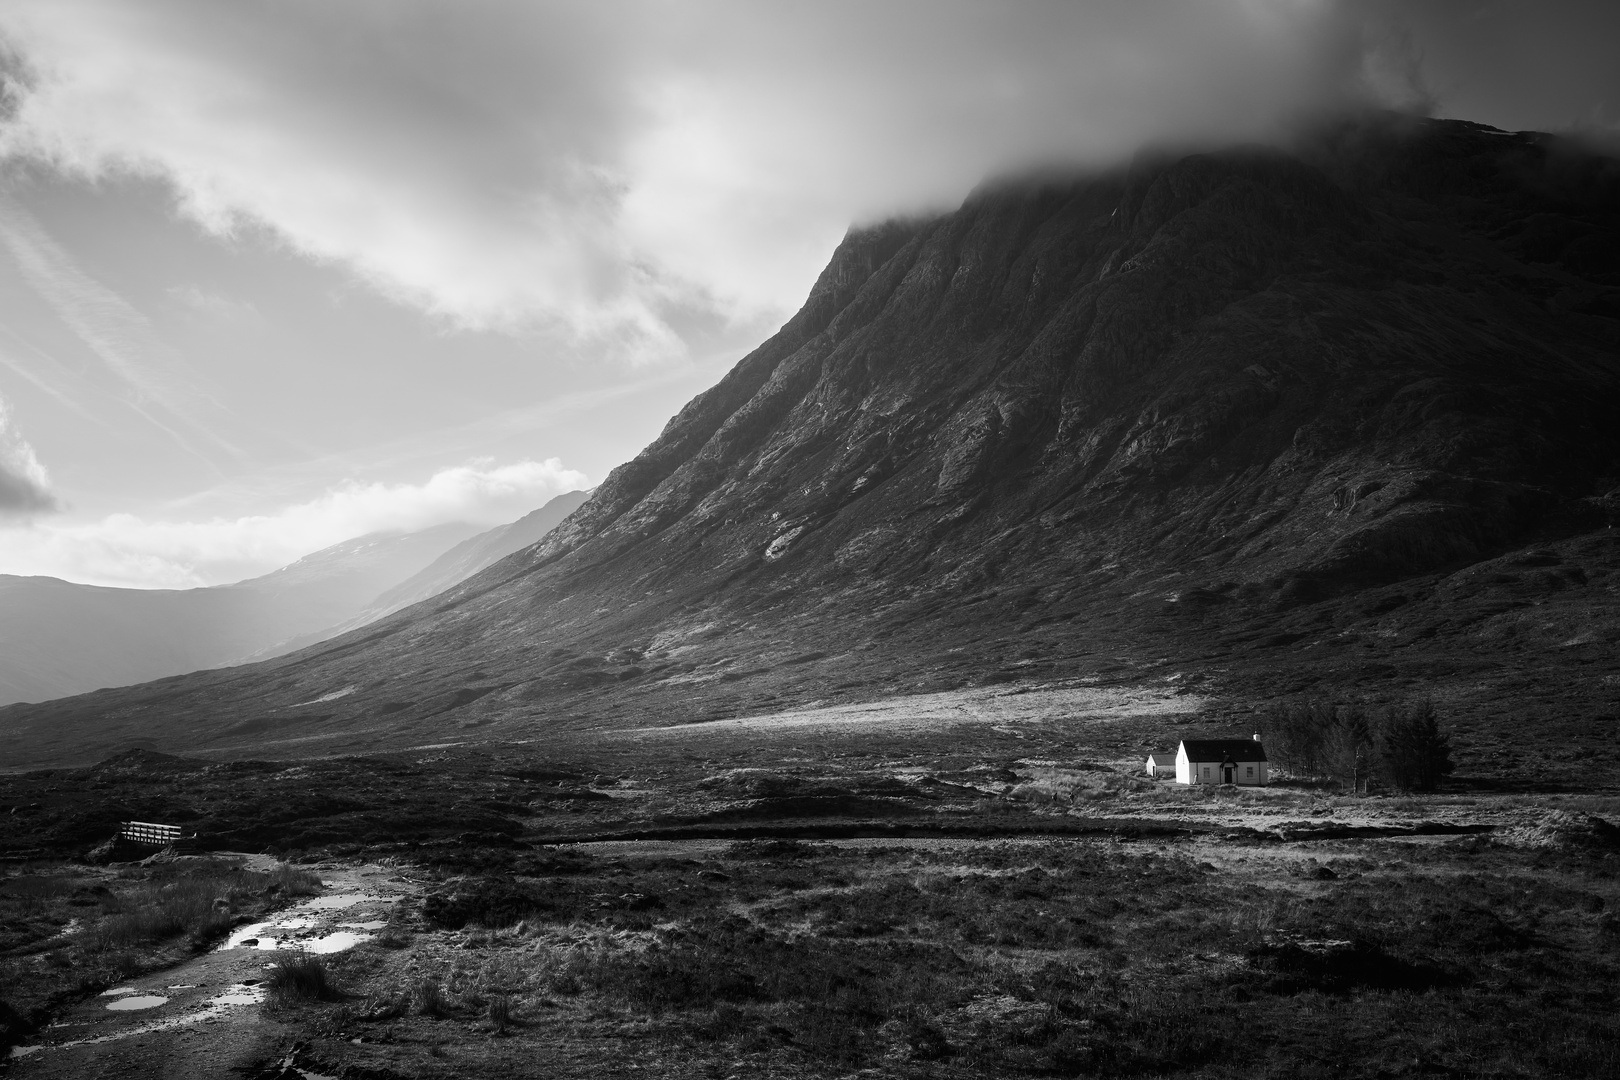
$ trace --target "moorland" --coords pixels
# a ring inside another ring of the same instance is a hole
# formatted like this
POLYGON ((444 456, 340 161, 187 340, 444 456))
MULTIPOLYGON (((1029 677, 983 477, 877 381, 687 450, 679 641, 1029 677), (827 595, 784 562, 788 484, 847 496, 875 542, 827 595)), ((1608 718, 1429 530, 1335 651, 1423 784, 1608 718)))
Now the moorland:
MULTIPOLYGON (((34 913, 6 948, 8 1021, 35 1051, 12 1063, 16 1076, 151 1075, 207 1044, 232 1068, 256 1076, 1023 1076, 1609 1076, 1618 1064, 1614 984, 1620 972, 1619 785, 1592 774, 1527 784, 1457 739, 1458 769, 1439 792, 1351 795, 1334 780, 1283 779, 1266 789, 1186 788, 1143 775, 1140 758, 1186 734, 1229 733, 1239 721, 1205 698, 1171 689, 1008 686, 678 728, 631 729, 545 748, 425 748, 407 753, 294 761, 211 760, 132 751, 91 767, 18 773, 0 780, 0 803, 13 805, 0 902, 34 913), (294 897, 270 892, 234 852, 267 853, 312 883, 364 869, 401 884, 403 899, 352 949, 319 956, 295 951, 308 919, 288 919, 284 949, 257 955, 267 997, 210 1018, 153 1031, 105 1010, 106 989, 167 993, 198 978, 184 959, 294 897), (203 877, 228 900, 203 927, 168 927, 138 963, 103 946, 130 893, 203 877), (91 851, 127 817, 183 822, 200 837, 195 855, 96 866, 91 851), (140 972, 165 959, 182 966, 141 981, 140 972)), ((1279 715, 1261 708, 1245 718, 1263 727, 1279 715)))

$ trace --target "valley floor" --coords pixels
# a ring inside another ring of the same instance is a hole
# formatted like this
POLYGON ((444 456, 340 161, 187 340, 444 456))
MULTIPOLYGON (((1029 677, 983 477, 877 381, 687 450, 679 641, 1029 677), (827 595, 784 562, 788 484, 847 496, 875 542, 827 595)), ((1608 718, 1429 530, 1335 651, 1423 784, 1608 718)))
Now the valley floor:
POLYGON ((1311 785, 1189 790, 1138 773, 1137 752, 1216 725, 1195 695, 1153 692, 1079 705, 1035 692, 947 702, 908 725, 864 722, 884 708, 796 713, 791 724, 690 725, 493 753, 450 746, 387 756, 278 762, 211 762, 132 751, 94 767, 0 777, 0 805, 13 806, 0 904, 32 905, 29 926, 1 955, 21 1046, 8 1065, 14 1076, 598 1077, 1361 1076, 1609 1077, 1620 1071, 1620 842, 1620 787, 1561 790, 1467 770, 1439 795, 1353 797, 1311 785), (93 974, 119 901, 75 887, 49 893, 25 882, 99 876, 156 891, 186 864, 269 874, 272 864, 223 855, 107 870, 74 861, 122 818, 186 821, 210 847, 275 853, 326 884, 272 914, 238 898, 231 924, 203 946, 260 944, 199 954, 163 971, 93 974), (276 975, 297 952, 265 945, 335 949, 305 957, 328 981, 326 991, 276 975), (53 977, 31 1016, 14 988, 53 977), (106 1005, 148 992, 168 1000, 124 1014, 106 1005))

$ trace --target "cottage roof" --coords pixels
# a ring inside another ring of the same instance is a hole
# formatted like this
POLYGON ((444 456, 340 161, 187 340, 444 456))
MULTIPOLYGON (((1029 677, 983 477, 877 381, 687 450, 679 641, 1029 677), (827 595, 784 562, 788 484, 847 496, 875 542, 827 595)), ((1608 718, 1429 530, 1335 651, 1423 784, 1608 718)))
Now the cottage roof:
POLYGON ((1211 739, 1183 740, 1181 746, 1185 749, 1189 762, 1219 762, 1229 758, 1235 762, 1257 762, 1268 761, 1262 743, 1254 739, 1232 738, 1228 739, 1211 739))
POLYGON ((1157 764, 1164 765, 1173 765, 1177 758, 1177 751, 1157 751, 1149 754, 1148 758, 1157 764))

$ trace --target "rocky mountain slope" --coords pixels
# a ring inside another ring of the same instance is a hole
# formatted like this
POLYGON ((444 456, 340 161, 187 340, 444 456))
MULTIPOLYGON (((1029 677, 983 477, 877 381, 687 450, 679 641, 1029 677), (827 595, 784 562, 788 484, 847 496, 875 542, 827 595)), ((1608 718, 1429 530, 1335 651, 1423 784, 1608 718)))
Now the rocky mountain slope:
POLYGON ((1323 127, 1290 148, 1141 156, 1127 167, 1081 176, 1035 176, 988 185, 950 215, 852 230, 793 320, 670 420, 662 435, 550 535, 432 600, 333 641, 270 663, 0 713, 0 726, 28 760, 82 760, 127 744, 301 754, 414 743, 560 737, 569 731, 708 718, 985 681, 1181 679, 1248 700, 1322 686, 1450 695, 1457 710, 1514 706, 1611 719, 1618 689, 1602 680, 1620 632, 1613 525, 1620 507, 1620 169, 1566 140, 1457 122, 1373 117, 1323 127))
POLYGON ((458 522, 411 533, 379 533, 355 538, 313 553, 271 573, 230 585, 184 590, 147 590, 90 586, 47 577, 0 576, 0 703, 47 700, 106 686, 118 686, 239 662, 254 654, 275 655, 294 647, 284 642, 345 620, 383 591, 416 572, 477 529, 458 522))

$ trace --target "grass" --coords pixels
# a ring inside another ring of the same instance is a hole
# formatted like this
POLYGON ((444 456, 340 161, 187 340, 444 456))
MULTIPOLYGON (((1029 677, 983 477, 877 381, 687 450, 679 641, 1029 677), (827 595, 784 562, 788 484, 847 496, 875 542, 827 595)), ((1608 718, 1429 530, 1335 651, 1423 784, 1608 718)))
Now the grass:
POLYGON ((1610 1076, 1620 1063, 1620 1022, 1613 1011, 1620 888, 1607 862, 1588 854, 1515 851, 1472 838, 1427 845, 1380 841, 1119 844, 1094 840, 846 847, 789 841, 743 842, 690 859, 650 855, 604 860, 589 873, 450 878, 441 892, 470 904, 487 889, 503 922, 513 895, 549 898, 519 923, 418 933, 407 968, 397 952, 375 949, 379 1002, 414 996, 418 1013, 506 1038, 516 1062, 543 1029, 548 1044, 607 1047, 620 1037, 652 1041, 671 1070, 745 1069, 763 1074, 818 1076, 868 1069, 881 1076, 1394 1076, 1426 1069, 1487 1076, 1610 1076), (629 897, 658 897, 659 907, 636 911, 629 897), (513 1025, 510 1015, 545 1016, 544 1024, 513 1025))
POLYGON ((283 862, 270 872, 269 888, 278 892, 285 897, 303 897, 320 895, 323 886, 318 875, 283 862))
MULTIPOLYGON (((1620 869, 1609 852, 1509 848, 1488 838, 1282 840, 1221 822, 1269 815, 1280 824, 1345 810, 1397 820, 1529 817, 1548 797, 1466 793, 1366 800, 1293 785, 1260 792, 1174 789, 1060 748, 987 758, 951 745, 929 760, 870 754, 858 746, 811 744, 785 765, 737 754, 751 769, 734 773, 709 760, 671 761, 688 779, 658 781, 645 762, 635 770, 646 794, 600 802, 553 798, 553 779, 470 773, 456 810, 529 805, 534 819, 520 844, 489 834, 393 841, 366 854, 428 884, 420 902, 396 904, 377 939, 320 960, 328 982, 355 992, 342 1006, 289 1013, 332 1059, 412 1075, 570 1075, 568 1062, 588 1062, 595 1075, 717 1075, 937 1077, 1110 1075, 1299 1077, 1413 1075, 1426 1071, 1501 1077, 1620 1075, 1615 986, 1620 984, 1620 869), (810 788, 858 794, 861 816, 908 799, 895 824, 945 822, 958 838, 821 843, 784 830, 733 843, 732 826, 780 792, 785 815, 810 788), (707 838, 677 845, 540 846, 536 838, 668 824, 715 826, 707 838), (1059 840, 1038 832, 1136 813, 1191 828, 1059 840)), ((0 930, 39 952, 0 959, 18 979, 73 979, 86 969, 184 955, 187 932, 98 954, 85 945, 99 921, 185 901, 183 876, 158 864, 117 874, 76 870, 18 888, 0 878, 0 930)), ((219 886, 239 918, 318 879, 291 866, 219 886)), ((1612 792, 1557 799, 1559 807, 1617 816, 1612 792)), ((355 789, 348 814, 372 813, 400 787, 355 789)))
POLYGON ((35 867, 0 878, 0 1003, 35 1022, 46 1019, 54 1005, 87 994, 206 949, 239 923, 265 912, 276 899, 320 889, 315 875, 283 865, 268 873, 247 870, 227 859, 193 857, 111 870, 69 865, 35 867))
POLYGON ((505 1034, 516 1022, 514 1017, 511 999, 505 995, 499 995, 489 1000, 486 1013, 493 1030, 498 1034, 505 1034))
POLYGON ((227 931, 236 921, 230 890, 222 894, 215 888, 215 882, 204 880, 141 886, 120 895, 117 908, 85 932, 86 944, 90 952, 100 953, 137 947, 184 936, 198 949, 227 931))
POLYGON ((327 965, 322 956, 302 950, 286 952, 271 970, 266 980, 266 1001, 273 1008, 285 1008, 291 1005, 336 1000, 343 997, 331 978, 327 965))
POLYGON ((425 980, 418 984, 414 992, 415 1010, 418 1015, 431 1018, 437 1018, 447 1016, 450 1008, 438 983, 425 980))

